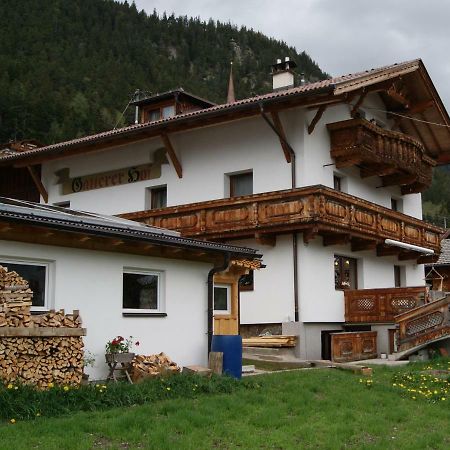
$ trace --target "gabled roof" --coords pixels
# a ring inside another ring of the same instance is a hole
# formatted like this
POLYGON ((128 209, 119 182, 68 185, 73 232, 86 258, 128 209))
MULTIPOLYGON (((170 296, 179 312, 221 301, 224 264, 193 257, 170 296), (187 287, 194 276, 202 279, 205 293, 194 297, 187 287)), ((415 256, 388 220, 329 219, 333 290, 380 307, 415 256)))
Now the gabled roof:
POLYGON ((57 159, 79 153, 108 148, 128 142, 133 142, 171 132, 175 132, 202 127, 206 125, 217 124, 260 114, 262 108, 266 110, 279 110, 302 105, 312 106, 329 103, 348 102, 370 89, 375 90, 384 84, 400 80, 411 94, 414 105, 429 103, 426 109, 418 112, 399 110, 397 104, 389 98, 385 98, 386 108, 393 112, 401 111, 402 115, 417 118, 423 122, 412 122, 408 119, 403 119, 400 127, 403 132, 421 140, 429 153, 444 160, 450 156, 450 118, 421 60, 410 61, 320 81, 288 89, 226 103, 152 122, 133 125, 47 146, 19 154, 0 157, 0 165, 12 164, 18 166, 38 164, 46 160, 57 159), (430 126, 426 121, 440 124, 445 126, 430 126))
POLYGON ((154 103, 158 103, 162 101, 167 100, 172 98, 185 99, 192 103, 197 104, 205 108, 215 106, 215 103, 209 101, 186 91, 181 87, 179 88, 161 93, 157 93, 141 99, 131 102, 130 101, 130 105, 141 106, 149 105, 154 103))
MULTIPOLYGON (((232 257, 248 260, 258 259, 262 256, 255 249, 181 237, 180 232, 150 226, 133 221, 117 217, 88 212, 78 211, 60 207, 0 197, 0 221, 3 222, 42 227, 68 232, 81 233, 92 236, 114 238, 138 242, 145 244, 151 243, 156 246, 176 247, 188 251, 201 251, 207 253, 231 254, 232 257)), ((3 234, 0 230, 0 240, 3 234)))

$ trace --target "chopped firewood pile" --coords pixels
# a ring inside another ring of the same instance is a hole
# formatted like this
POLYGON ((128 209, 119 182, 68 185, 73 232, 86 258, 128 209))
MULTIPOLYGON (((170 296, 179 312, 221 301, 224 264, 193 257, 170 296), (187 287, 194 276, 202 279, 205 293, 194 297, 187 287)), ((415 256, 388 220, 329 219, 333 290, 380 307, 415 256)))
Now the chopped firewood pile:
POLYGON ((33 293, 28 284, 18 273, 13 271, 9 272, 5 267, 0 266, 0 379, 7 382, 19 381, 45 388, 51 383, 64 384, 80 384, 83 371, 83 342, 81 336, 85 334, 85 330, 81 328, 82 322, 78 311, 66 315, 64 310, 54 311, 40 315, 31 315, 33 293))
POLYGON ((274 348, 281 347, 295 347, 297 338, 297 336, 281 335, 272 335, 268 336, 263 336, 247 338, 243 338, 243 347, 265 347, 274 348))
POLYGON ((165 353, 161 352, 162 353, 147 356, 141 355, 136 355, 131 364, 131 377, 134 383, 146 378, 176 373, 180 373, 181 369, 178 365, 169 358, 165 353))

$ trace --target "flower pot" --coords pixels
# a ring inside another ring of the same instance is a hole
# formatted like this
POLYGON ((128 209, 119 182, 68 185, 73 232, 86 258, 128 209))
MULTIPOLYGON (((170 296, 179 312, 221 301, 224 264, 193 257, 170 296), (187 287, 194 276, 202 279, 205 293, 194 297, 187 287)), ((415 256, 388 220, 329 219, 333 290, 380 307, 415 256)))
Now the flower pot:
POLYGON ((105 354, 105 358, 107 363, 112 363, 116 362, 117 363, 130 364, 133 359, 135 355, 135 353, 127 352, 129 353, 107 353, 105 354))

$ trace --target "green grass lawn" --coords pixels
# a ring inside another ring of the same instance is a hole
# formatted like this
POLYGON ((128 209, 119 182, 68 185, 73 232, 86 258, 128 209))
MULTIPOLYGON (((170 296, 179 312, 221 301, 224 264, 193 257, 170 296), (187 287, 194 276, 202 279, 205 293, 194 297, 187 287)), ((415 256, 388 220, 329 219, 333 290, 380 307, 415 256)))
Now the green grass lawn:
POLYGON ((252 378, 247 388, 237 390, 227 394, 200 394, 194 398, 170 398, 139 406, 95 412, 80 412, 60 418, 39 417, 35 420, 0 425, 0 449, 93 449, 97 448, 120 449, 254 449, 318 449, 364 448, 385 449, 450 449, 450 404, 448 400, 432 402, 424 398, 412 399, 412 393, 393 385, 393 375, 410 371, 410 367, 392 370, 375 366, 371 387, 360 381, 361 377, 350 372, 331 369, 312 369, 264 375, 252 378))

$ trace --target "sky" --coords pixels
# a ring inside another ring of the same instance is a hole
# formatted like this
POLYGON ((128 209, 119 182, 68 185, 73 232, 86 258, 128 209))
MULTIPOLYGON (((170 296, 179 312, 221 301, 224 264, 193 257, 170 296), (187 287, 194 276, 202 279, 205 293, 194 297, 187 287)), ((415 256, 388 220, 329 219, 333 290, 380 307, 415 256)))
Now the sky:
POLYGON ((304 50, 319 66, 323 71, 335 76, 418 58, 422 59, 448 111, 450 111, 450 0, 380 0, 374 1, 360 0, 135 0, 137 8, 152 13, 154 8, 160 15, 165 11, 169 14, 193 16, 207 20, 212 19, 254 29, 274 38, 282 40, 294 47, 300 52, 304 50))

